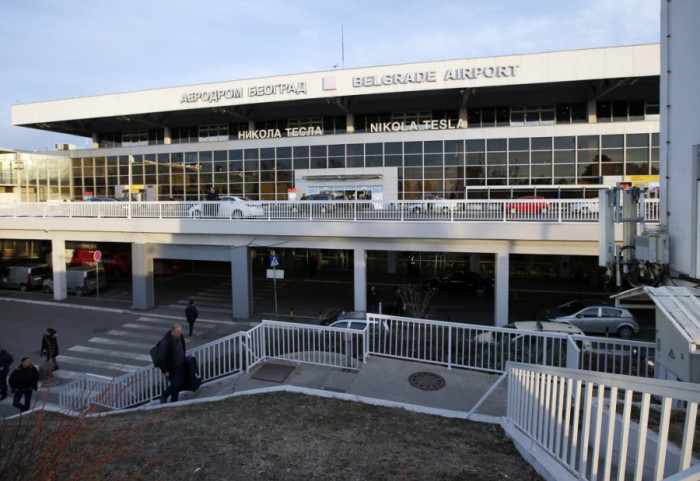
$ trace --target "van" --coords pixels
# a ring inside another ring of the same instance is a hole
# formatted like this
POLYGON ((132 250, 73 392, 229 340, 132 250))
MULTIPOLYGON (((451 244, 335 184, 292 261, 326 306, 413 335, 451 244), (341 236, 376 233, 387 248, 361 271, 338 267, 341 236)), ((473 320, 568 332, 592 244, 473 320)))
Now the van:
MULTIPOLYGON (((66 270, 66 288, 67 292, 80 296, 97 290, 99 276, 99 289, 106 288, 107 284, 104 268, 100 267, 98 271, 95 267, 85 266, 79 267, 71 267, 66 270)), ((53 279, 46 279, 43 283, 43 290, 48 293, 54 293, 54 284, 53 279)))
POLYGON ((41 288, 44 280, 51 277, 52 271, 50 266, 45 264, 35 264, 37 265, 17 266, 11 266, 3 269, 0 279, 0 286, 6 288, 19 288, 20 292, 35 288, 41 288))

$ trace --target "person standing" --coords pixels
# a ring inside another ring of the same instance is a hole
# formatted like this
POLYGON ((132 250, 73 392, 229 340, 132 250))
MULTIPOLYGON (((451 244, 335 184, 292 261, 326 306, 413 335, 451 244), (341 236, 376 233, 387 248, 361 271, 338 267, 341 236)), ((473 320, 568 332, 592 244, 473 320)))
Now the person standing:
POLYGON ((10 367, 14 360, 10 353, 0 347, 0 401, 5 399, 8 395, 8 391, 7 378, 9 374, 10 367))
POLYGON ((395 313, 399 316, 405 316, 407 309, 406 302, 401 288, 397 288, 395 295, 395 313))
POLYGON ((42 356, 46 357, 47 361, 51 362, 52 366, 52 370, 58 370, 59 368, 58 364, 56 359, 59 354, 59 351, 57 338, 57 334, 56 330, 52 328, 48 328, 43 335, 42 340, 41 350, 42 356))
POLYGON ((38 390, 39 372, 31 361, 29 357, 25 357, 10 376, 10 387, 14 395, 14 400, 13 405, 18 408, 22 412, 26 412, 31 406, 32 390, 38 390), (24 397, 24 404, 20 403, 21 397, 24 397))
POLYGON ((378 295, 376 290, 376 286, 372 285, 368 291, 367 298, 367 312, 372 313, 376 313, 377 311, 378 295))
POLYGON ((161 369, 168 382, 168 387, 160 397, 160 404, 166 403, 169 396, 172 402, 177 402, 179 393, 183 388, 186 347, 184 338, 182 335, 182 327, 178 324, 174 324, 170 331, 167 332, 158 344, 157 366, 161 369))
POLYGON ((186 318, 187 322, 189 325, 189 337, 192 337, 193 333, 193 327, 195 322, 198 317, 198 310, 193 300, 190 300, 188 305, 185 310, 186 318))

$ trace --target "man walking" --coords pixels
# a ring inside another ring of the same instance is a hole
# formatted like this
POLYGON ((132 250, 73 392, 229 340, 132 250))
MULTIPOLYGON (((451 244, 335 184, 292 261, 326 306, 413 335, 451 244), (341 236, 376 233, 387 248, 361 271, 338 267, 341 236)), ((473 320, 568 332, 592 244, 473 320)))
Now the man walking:
POLYGON ((168 382, 168 387, 160 397, 160 403, 162 404, 167 402, 169 396, 172 402, 178 402, 179 391, 183 389, 184 377, 184 368, 186 349, 184 337, 182 335, 182 327, 178 324, 174 324, 171 330, 167 332, 158 344, 157 365, 162 371, 168 382))
POLYGON ((198 316, 198 310, 193 300, 190 300, 188 305, 185 310, 186 318, 187 322, 189 325, 189 337, 192 337, 193 333, 193 327, 196 320, 198 316))
POLYGON ((29 357, 25 357, 10 376, 10 385, 11 389, 14 394, 14 400, 13 405, 18 408, 22 412, 26 412, 31 406, 32 390, 38 390, 39 372, 31 361, 29 357), (24 404, 20 404, 20 400, 24 395, 24 404))
POLYGON ((10 353, 0 347, 0 401, 5 399, 8 395, 8 391, 7 378, 9 374, 10 367, 14 360, 10 353))

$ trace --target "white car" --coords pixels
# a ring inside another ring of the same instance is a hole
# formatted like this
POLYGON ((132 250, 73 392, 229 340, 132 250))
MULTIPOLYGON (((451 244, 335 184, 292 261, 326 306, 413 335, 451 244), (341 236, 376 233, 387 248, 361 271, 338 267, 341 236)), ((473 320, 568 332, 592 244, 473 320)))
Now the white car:
MULTIPOLYGON (((508 324, 503 327, 523 331, 532 331, 542 333, 555 333, 571 335, 585 336, 584 332, 579 328, 571 324, 563 322, 537 321, 521 321, 508 324)), ((486 331, 474 337, 474 342, 484 344, 492 344, 497 342, 493 331, 486 331)), ((585 341, 582 346, 585 351, 589 352, 591 348, 590 342, 585 341)), ((521 338, 523 335, 512 337, 511 341, 515 341, 521 338)))
POLYGON ((424 202, 408 205, 408 211, 410 214, 419 215, 425 213, 437 213, 448 214, 452 211, 455 211, 458 207, 458 202, 450 201, 440 197, 425 197, 428 202, 424 202))
POLYGON ((363 312, 352 311, 348 313, 343 312, 339 315, 337 320, 331 323, 328 327, 362 330, 369 325, 370 331, 374 331, 381 328, 386 334, 389 334, 389 328, 386 321, 368 320, 363 312))
POLYGON ((188 212, 190 217, 208 217, 231 218, 239 218, 260 217, 265 216, 265 211, 261 204, 240 196, 224 196, 218 201, 207 202, 196 204, 190 208, 188 212))

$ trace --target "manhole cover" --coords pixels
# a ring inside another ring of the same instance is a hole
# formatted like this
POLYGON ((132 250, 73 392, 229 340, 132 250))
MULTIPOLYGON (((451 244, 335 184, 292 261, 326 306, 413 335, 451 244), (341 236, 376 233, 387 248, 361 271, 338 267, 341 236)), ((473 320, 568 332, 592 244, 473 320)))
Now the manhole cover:
POLYGON ((442 376, 428 372, 418 372, 409 376, 409 383, 413 386, 423 390, 438 390, 445 386, 445 380, 442 376))

